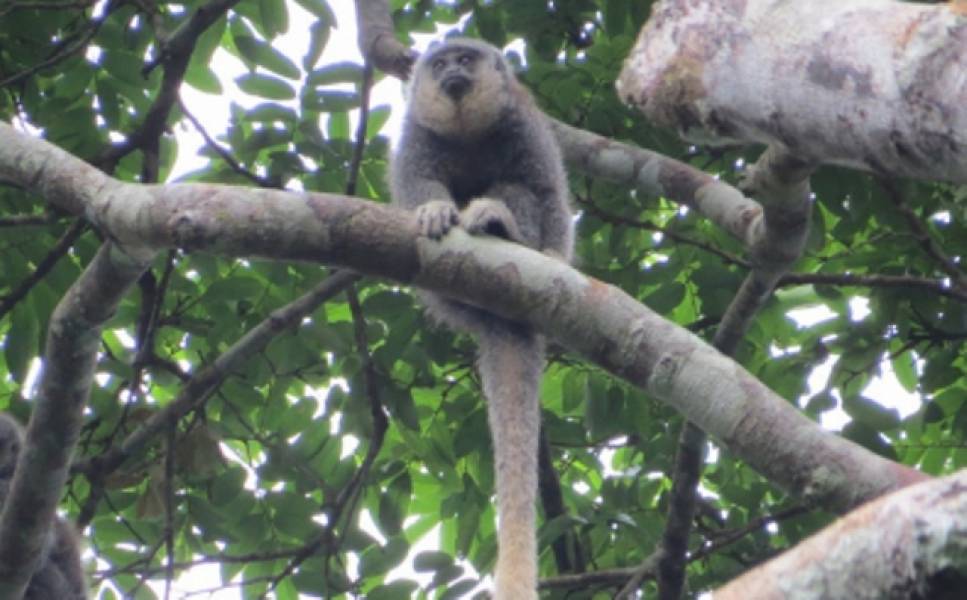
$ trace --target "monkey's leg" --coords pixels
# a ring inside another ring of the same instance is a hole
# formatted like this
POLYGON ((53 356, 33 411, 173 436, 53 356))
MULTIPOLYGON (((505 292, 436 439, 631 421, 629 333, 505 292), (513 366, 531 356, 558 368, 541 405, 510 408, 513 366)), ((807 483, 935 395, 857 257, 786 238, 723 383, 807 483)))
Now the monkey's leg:
POLYGON ((499 198, 511 213, 519 229, 520 237, 519 242, 545 252, 549 250, 569 261, 572 253, 573 239, 573 224, 570 211, 567 206, 567 198, 566 191, 561 191, 560 195, 549 188, 539 195, 525 185, 504 182, 491 186, 485 193, 486 197, 499 198))
POLYGON ((62 518, 58 518, 54 523, 53 528, 55 544, 49 558, 50 562, 57 566, 66 582, 68 591, 57 597, 65 600, 84 600, 88 598, 86 580, 81 560, 81 549, 78 535, 73 524, 62 518))
POLYGON ((61 518, 57 518, 53 525, 43 563, 31 578, 24 596, 24 600, 87 600, 85 577, 81 562, 79 544, 72 524, 61 518))
POLYGON ((478 337, 480 348, 479 367, 488 404, 488 413, 495 457, 498 516, 498 557, 495 575, 496 585, 495 600, 537 600, 537 544, 536 537, 537 455, 540 411, 539 402, 539 387, 544 364, 544 345, 541 337, 524 329, 499 321, 478 337))

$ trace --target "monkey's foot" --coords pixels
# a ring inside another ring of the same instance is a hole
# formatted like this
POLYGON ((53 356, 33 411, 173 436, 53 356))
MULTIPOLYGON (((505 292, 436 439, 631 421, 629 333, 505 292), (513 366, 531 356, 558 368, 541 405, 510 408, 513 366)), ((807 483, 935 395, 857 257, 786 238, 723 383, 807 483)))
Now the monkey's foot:
POLYGON ((479 198, 470 202, 460 215, 460 223, 463 228, 473 235, 493 235, 517 242, 523 241, 514 216, 503 202, 487 198, 479 198))
POLYGON ((442 238, 453 227, 459 223, 459 214, 453 202, 445 200, 430 200, 416 208, 415 212, 420 235, 436 240, 442 238))

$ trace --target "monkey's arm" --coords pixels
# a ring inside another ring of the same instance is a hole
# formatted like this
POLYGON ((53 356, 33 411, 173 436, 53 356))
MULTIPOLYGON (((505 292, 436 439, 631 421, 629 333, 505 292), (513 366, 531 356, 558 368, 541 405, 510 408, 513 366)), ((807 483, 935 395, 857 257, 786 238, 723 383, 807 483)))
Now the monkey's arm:
MULTIPOLYGON (((459 222, 459 211, 448 189, 441 181, 428 177, 416 175, 394 176, 392 182, 394 188, 392 192, 395 203, 415 213, 420 235, 436 239, 440 238, 459 222)), ((414 170, 408 165, 402 165, 400 168, 414 170)))
POLYGON ((431 162, 416 151, 402 152, 393 166, 392 183, 393 201, 400 206, 413 211, 416 215, 416 222, 421 235, 434 239, 440 239, 455 225, 459 222, 459 211, 448 188, 440 180, 435 178, 429 173, 422 173, 431 162))

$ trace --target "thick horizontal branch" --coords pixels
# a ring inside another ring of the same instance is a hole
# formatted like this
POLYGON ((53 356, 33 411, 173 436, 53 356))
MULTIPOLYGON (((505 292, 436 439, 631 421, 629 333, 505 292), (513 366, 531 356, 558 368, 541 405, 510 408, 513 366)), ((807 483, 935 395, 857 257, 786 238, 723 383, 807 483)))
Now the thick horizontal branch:
POLYGON ((808 2, 663 0, 655 4, 651 18, 643 28, 618 80, 619 95, 659 124, 675 128, 687 138, 700 142, 783 144, 794 156, 872 171, 885 175, 967 182, 967 32, 963 2, 931 4, 878 0, 812 0, 808 2))
POLYGON ((742 575, 714 593, 715 600, 768 600, 788 598, 794 590, 798 590, 797 598, 836 599, 877 598, 962 598, 967 580, 967 469, 951 476, 922 483, 868 503, 776 558, 742 575))
POLYGON ((631 187, 646 198, 661 196, 697 211, 747 246, 754 246, 763 236, 763 210, 760 204, 746 196, 736 188, 692 166, 659 153, 619 142, 550 118, 550 123, 569 167, 597 177, 631 187))
POLYGON ((286 192, 200 184, 145 186, 121 183, 99 174, 82 162, 40 140, 19 134, 0 124, 0 175, 31 186, 65 211, 82 212, 121 246, 148 254, 153 250, 170 247, 230 255, 319 262, 411 284, 481 306, 505 317, 527 322, 603 367, 664 400, 770 479, 831 509, 840 511, 924 477, 918 472, 879 457, 861 447, 821 429, 733 361, 723 356, 687 330, 667 321, 615 287, 586 276, 566 264, 528 248, 487 237, 471 237, 458 228, 440 242, 418 237, 413 215, 396 208, 338 195, 286 192))

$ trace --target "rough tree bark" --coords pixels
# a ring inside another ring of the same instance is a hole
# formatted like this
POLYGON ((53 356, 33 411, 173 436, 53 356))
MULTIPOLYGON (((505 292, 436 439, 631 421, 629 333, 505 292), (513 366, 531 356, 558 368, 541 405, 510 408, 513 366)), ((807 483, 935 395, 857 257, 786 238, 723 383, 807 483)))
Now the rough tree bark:
POLYGON ((705 143, 778 143, 800 158, 888 174, 967 183, 967 39, 967 14, 962 3, 928 5, 884 0, 817 0, 806 2, 771 0, 690 2, 686 0, 664 0, 656 4, 618 80, 619 94, 658 124, 676 128, 688 139, 705 143))
POLYGON ((784 599, 817 600, 836 598, 865 598, 888 599, 930 598, 936 600, 963 598, 967 583, 967 469, 953 475, 912 486, 866 504, 778 557, 746 573, 713 593, 714 600, 780 600, 784 599))

